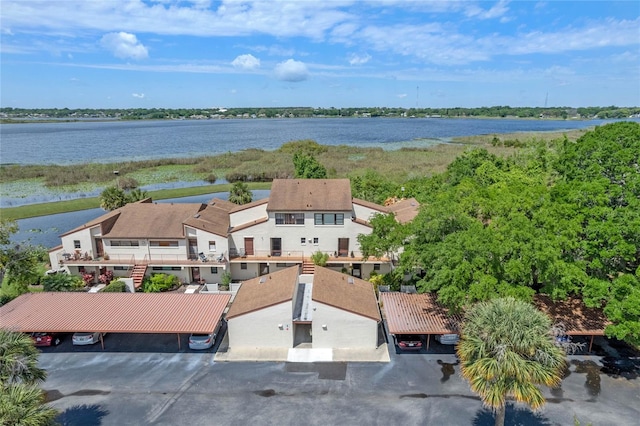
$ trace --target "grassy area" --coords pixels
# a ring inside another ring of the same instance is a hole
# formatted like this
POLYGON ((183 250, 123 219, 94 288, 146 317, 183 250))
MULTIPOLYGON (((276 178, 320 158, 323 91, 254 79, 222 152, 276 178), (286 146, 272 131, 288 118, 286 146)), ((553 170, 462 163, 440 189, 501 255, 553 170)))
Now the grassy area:
MULTIPOLYGON (((55 202, 36 204, 11 208, 0 209, 0 217, 12 220, 23 219, 27 218, 81 210, 97 208, 101 205, 98 197, 55 202)), ((227 192, 231 189, 231 184, 221 184, 217 185, 213 185, 152 191, 147 192, 155 200, 193 196, 217 192, 227 192)), ((269 189, 272 184, 268 183, 248 183, 249 189, 254 190, 269 189)))

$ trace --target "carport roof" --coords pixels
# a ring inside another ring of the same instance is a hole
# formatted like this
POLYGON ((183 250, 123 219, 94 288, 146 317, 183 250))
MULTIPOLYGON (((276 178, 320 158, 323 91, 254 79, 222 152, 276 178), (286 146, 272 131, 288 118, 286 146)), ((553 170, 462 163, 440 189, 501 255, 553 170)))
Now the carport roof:
POLYGON ((436 301, 436 296, 430 293, 414 294, 395 292, 381 292, 380 298, 386 318, 388 329, 391 334, 457 334, 459 325, 462 321, 462 315, 448 315, 448 310, 436 301))
POLYGON ((604 329, 612 323, 607 320, 602 309, 598 308, 588 308, 581 299, 574 297, 570 297, 564 300, 553 301, 549 296, 539 294, 534 297, 534 302, 538 309, 548 314, 555 323, 561 323, 564 327, 566 334, 571 335, 604 335, 604 329))
POLYGON ((22 332, 76 332, 149 333, 209 333, 215 329, 230 299, 229 294, 139 293, 85 293, 63 292, 26 293, 0 308, 0 324, 5 328, 22 332))

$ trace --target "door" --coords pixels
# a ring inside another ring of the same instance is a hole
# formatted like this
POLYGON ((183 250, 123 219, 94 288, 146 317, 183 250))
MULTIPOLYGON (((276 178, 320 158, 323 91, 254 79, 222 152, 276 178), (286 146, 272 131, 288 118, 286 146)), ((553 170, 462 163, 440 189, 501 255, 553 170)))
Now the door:
POLYGON ((188 242, 188 258, 192 260, 198 258, 197 240, 195 239, 189 239, 188 242))
POLYGON ((282 252, 281 238, 271 238, 271 255, 274 256, 281 256, 282 252))
POLYGON ((245 238, 244 241, 245 251, 245 255, 254 255, 254 240, 251 236, 251 238, 245 238))
POLYGON ((269 274, 269 264, 267 263, 259 263, 259 274, 260 276, 269 274))
POLYGON ((338 253, 340 257, 346 257, 348 256, 349 242, 349 238, 339 238, 338 241, 338 253))
POLYGON ((201 278, 200 273, 200 268, 198 267, 193 267, 191 268, 192 282, 199 282, 201 278))
POLYGON ((96 258, 101 258, 103 255, 104 254, 103 243, 102 239, 95 239, 96 253, 95 259, 96 258))

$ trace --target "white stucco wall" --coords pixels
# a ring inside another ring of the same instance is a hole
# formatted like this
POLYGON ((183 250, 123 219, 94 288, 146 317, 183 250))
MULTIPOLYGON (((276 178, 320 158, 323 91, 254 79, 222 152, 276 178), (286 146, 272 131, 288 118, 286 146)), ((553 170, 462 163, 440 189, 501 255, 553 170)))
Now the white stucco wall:
POLYGON ((292 309, 292 303, 291 301, 266 308, 229 319, 228 322, 229 346, 231 350, 238 347, 268 347, 291 348, 293 344, 292 309))
POLYGON ((375 349, 377 346, 377 321, 314 301, 314 305, 313 320, 312 324, 313 348, 362 348, 375 349))
POLYGON ((256 255, 267 255, 271 249, 271 238, 281 238, 283 257, 290 253, 293 256, 303 256, 308 257, 317 251, 334 254, 338 249, 338 238, 349 238, 349 251, 359 252, 360 248, 356 238, 360 233, 367 234, 371 233, 371 228, 351 221, 351 212, 335 212, 344 214, 344 225, 314 225, 314 212, 304 212, 305 216, 304 225, 276 225, 274 212, 269 214, 269 221, 234 232, 230 236, 230 245, 239 249, 244 249, 244 238, 251 237, 254 241, 254 251, 256 255), (318 238, 318 243, 314 244, 314 238, 318 238), (300 242, 304 236, 305 243, 300 242))
MULTIPOLYGON (((66 253, 72 254, 79 250, 81 254, 87 253, 93 256, 95 252, 94 250, 93 243, 92 233, 90 228, 86 228, 88 229, 83 229, 71 234, 62 237, 61 240, 63 248, 63 252, 66 253), (74 240, 78 240, 80 243, 80 248, 76 249, 74 245, 74 240)), ((93 228, 96 229, 100 228, 93 228)))
POLYGON ((230 214, 230 226, 233 227, 237 226, 259 219, 267 216, 267 203, 265 203, 255 206, 251 208, 247 208, 230 214))
POLYGON ((372 216, 378 213, 381 213, 381 211, 357 204, 353 203, 353 210, 356 218, 363 220, 368 221, 370 220, 372 216))

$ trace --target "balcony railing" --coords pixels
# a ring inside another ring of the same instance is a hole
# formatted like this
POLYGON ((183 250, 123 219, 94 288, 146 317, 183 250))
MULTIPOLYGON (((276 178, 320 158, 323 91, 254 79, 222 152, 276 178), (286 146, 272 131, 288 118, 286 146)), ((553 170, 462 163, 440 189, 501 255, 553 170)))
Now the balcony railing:
POLYGON ((56 256, 60 265, 76 266, 91 265, 132 265, 136 264, 151 265, 165 265, 188 266, 196 267, 197 266, 208 265, 215 266, 225 264, 228 258, 225 254, 221 254, 206 256, 180 255, 174 254, 156 255, 139 257, 129 254, 105 254, 100 257, 67 255, 67 253, 58 253, 56 256))

